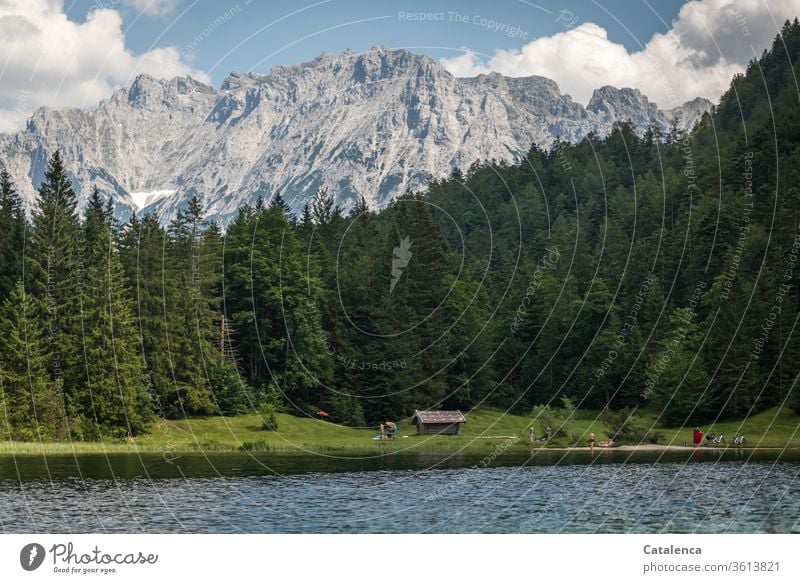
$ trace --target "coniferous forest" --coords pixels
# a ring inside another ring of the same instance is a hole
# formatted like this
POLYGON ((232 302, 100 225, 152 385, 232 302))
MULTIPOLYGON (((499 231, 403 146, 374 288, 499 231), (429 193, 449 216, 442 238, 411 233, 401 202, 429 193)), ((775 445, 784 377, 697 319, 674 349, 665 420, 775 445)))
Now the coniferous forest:
POLYGON ((166 226, 152 216, 134 216, 124 225, 115 220, 112 203, 103 192, 76 193, 58 151, 52 155, 35 204, 25 208, 7 171, 0 175, 0 414, 3 440, 92 439, 141 434, 154 419, 236 414, 277 409, 311 417, 324 410, 334 422, 356 426, 409 416, 415 409, 493 407, 522 413, 566 397, 581 408, 643 408, 658 412, 661 422, 674 425, 745 416, 782 403, 800 409, 800 330, 800 22, 786 23, 772 47, 735 79, 717 107, 690 132, 637 131, 622 123, 607 137, 591 136, 576 144, 558 141, 546 150, 536 146, 514 163, 482 161, 397 199, 379 213, 360 200, 346 213, 335 204, 335 193, 322 190, 296 215, 280 195, 242 208, 227 226, 208 222, 196 197, 166 226))

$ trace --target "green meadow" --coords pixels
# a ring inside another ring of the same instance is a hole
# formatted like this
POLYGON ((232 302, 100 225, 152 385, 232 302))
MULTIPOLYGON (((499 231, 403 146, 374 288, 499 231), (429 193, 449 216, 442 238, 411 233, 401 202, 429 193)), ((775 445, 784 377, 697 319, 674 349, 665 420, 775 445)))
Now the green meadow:
MULTIPOLYGON (((458 436, 418 436, 408 419, 401 420, 397 438, 393 441, 374 441, 375 429, 354 429, 315 419, 278 414, 278 431, 270 431, 261 429, 261 418, 256 414, 231 417, 196 418, 181 420, 158 421, 151 426, 150 431, 131 442, 117 440, 101 441, 40 443, 34 442, 5 442, 0 444, 0 454, 157 452, 162 451, 187 452, 263 451, 286 452, 317 451, 367 452, 372 451, 427 451, 488 450, 517 451, 530 449, 529 434, 532 418, 486 409, 479 409, 466 413, 468 422, 462 426, 462 434, 458 436)), ((725 434, 727 447, 733 434, 744 433, 747 439, 747 447, 800 449, 800 416, 787 409, 772 408, 742 421, 725 421, 702 427, 703 431, 725 434)), ((534 447, 578 447, 587 445, 589 433, 594 432, 598 440, 607 438, 607 431, 598 411, 578 410, 567 428, 566 434, 545 442, 537 442, 534 447)), ((653 416, 643 412, 640 419, 661 435, 656 444, 678 446, 691 441, 691 427, 661 427, 653 416)), ((536 420, 535 425, 537 437, 542 437, 545 428, 536 420)))

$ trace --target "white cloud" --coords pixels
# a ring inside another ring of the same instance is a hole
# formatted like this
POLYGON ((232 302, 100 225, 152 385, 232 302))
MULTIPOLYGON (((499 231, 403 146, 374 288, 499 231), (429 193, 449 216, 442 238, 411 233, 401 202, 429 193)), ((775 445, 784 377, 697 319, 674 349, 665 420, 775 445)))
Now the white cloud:
MULTIPOLYGON (((727 88, 733 75, 743 71, 748 61, 768 47, 786 19, 800 15, 800 3, 796 0, 695 0, 684 5, 669 31, 653 35, 640 51, 630 52, 621 44, 609 41, 606 29, 592 23, 584 23, 564 32, 534 40, 518 50, 498 50, 485 62, 469 51, 456 57, 442 59, 443 65, 456 76, 472 76, 492 70, 510 76, 541 75, 555 80, 563 91, 584 105, 590 98, 593 90, 605 85, 638 88, 661 107, 672 107, 701 95, 715 102, 727 88)), ((624 24, 624 15, 617 16, 624 24)))
POLYGON ((180 0, 124 0, 124 3, 138 10, 151 17, 161 17, 168 16, 174 13, 178 5, 180 0))
POLYGON ((476 53, 466 48, 464 54, 453 57, 440 59, 442 63, 450 73, 457 77, 471 77, 491 72, 491 69, 483 63, 476 53))
POLYGON ((92 10, 82 24, 72 21, 65 16, 62 0, 1 0, 0 5, 0 131, 12 131, 22 127, 32 111, 39 106, 90 106, 109 96, 115 87, 129 83, 138 73, 148 73, 157 77, 170 77, 188 74, 203 82, 209 82, 209 76, 183 63, 176 47, 157 48, 136 56, 126 48, 120 13, 111 9, 92 10))

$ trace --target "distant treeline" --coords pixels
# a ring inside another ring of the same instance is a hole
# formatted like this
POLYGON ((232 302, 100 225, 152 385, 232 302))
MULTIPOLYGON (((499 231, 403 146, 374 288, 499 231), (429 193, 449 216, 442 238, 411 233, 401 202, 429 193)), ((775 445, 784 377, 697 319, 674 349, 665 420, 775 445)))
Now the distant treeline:
POLYGON ((225 230, 205 221, 199 200, 193 199, 165 229, 150 215, 117 224, 109 201, 95 189, 82 216, 59 153, 53 154, 33 212, 26 216, 9 173, 0 175, 0 391, 3 437, 17 439, 97 438, 140 434, 154 418, 244 413, 268 406, 356 426, 404 417, 417 408, 497 407, 520 412, 567 397, 580 408, 644 407, 658 412, 665 423, 698 423, 720 417, 740 417, 786 401, 800 407, 796 385, 800 368, 800 92, 800 23, 786 23, 771 49, 734 80, 718 107, 689 133, 648 131, 638 136, 630 124, 618 124, 607 138, 590 136, 576 145, 557 141, 548 152, 535 148, 515 164, 484 162, 399 198, 377 214, 361 199, 346 215, 324 189, 295 217, 281 196, 243 208, 225 230))

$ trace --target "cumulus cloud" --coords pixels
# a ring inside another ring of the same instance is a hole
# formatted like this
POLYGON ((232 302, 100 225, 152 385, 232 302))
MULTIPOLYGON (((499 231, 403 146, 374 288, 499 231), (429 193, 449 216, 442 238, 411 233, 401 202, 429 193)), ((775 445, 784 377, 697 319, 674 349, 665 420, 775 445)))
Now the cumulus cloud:
POLYGON ((185 64, 175 46, 158 48, 136 55, 126 48, 120 14, 112 9, 91 10, 84 23, 71 22, 64 13, 62 0, 3 0, 0 4, 0 131, 12 131, 22 127, 32 111, 39 106, 63 107, 68 106, 84 107, 94 105, 111 94, 116 87, 129 83, 138 73, 148 73, 157 77, 170 77, 187 74, 204 82, 210 82, 208 75, 185 64))
POLYGON ((138 10, 151 17, 161 17, 168 16, 174 13, 179 3, 179 0, 124 0, 124 3, 138 10))
MULTIPOLYGON (((646 42, 642 40, 643 49, 631 53, 623 45, 609 40, 607 31, 596 24, 584 23, 552 36, 540 38, 526 44, 520 50, 498 50, 486 60, 469 51, 455 57, 442 59, 443 65, 456 76, 473 76, 491 70, 510 76, 541 75, 555 80, 563 91, 582 103, 588 102, 594 89, 607 85, 638 88, 661 107, 672 107, 699 96, 716 101, 727 88, 733 75, 743 71, 748 61, 768 47, 786 19, 798 17, 800 10, 798 0, 694 0, 683 6, 668 32, 656 34, 646 42)), ((617 15, 623 23, 625 15, 617 15)))

